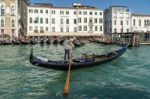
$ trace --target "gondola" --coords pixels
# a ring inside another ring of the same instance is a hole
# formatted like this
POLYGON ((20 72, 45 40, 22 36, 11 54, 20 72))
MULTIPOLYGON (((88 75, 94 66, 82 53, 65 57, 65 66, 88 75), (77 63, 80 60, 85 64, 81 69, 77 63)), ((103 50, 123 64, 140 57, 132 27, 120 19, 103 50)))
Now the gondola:
POLYGON ((21 43, 18 41, 11 40, 13 41, 11 42, 15 45, 19 45, 21 43))
POLYGON ((9 41, 2 41, 2 43, 0 44, 5 45, 11 45, 13 43, 9 41))
MULTIPOLYGON (((93 55, 90 57, 81 58, 73 59, 73 61, 71 67, 72 70, 75 69, 90 67, 91 67, 102 64, 103 63, 105 63, 115 59, 122 55, 122 54, 126 52, 127 48, 127 45, 125 44, 124 43, 123 47, 115 51, 107 53, 108 54, 100 55, 93 55)), ((60 70, 68 70, 68 62, 62 61, 56 61, 48 60, 47 58, 39 57, 35 56, 33 53, 33 48, 31 49, 30 58, 30 63, 37 66, 42 67, 53 69, 60 70)))
POLYGON ((53 42, 53 44, 58 44, 58 42, 59 44, 58 39, 55 39, 53 42))
POLYGON ((58 42, 62 45, 64 41, 64 39, 62 39, 58 42))
POLYGON ((101 41, 97 41, 97 43, 100 43, 104 45, 112 45, 117 43, 114 42, 107 42, 101 41))
POLYGON ((85 45, 85 43, 83 42, 74 42, 75 47, 79 47, 85 45))
POLYGON ((30 44, 33 45, 37 44, 38 42, 35 40, 30 40, 30 44))
POLYGON ((51 40, 49 39, 47 39, 46 44, 51 44, 51 40))
POLYGON ((22 45, 26 45, 30 44, 30 41, 24 41, 20 40, 20 41, 22 45))
POLYGON ((40 44, 43 45, 44 45, 45 41, 44 43, 44 39, 41 39, 40 44))

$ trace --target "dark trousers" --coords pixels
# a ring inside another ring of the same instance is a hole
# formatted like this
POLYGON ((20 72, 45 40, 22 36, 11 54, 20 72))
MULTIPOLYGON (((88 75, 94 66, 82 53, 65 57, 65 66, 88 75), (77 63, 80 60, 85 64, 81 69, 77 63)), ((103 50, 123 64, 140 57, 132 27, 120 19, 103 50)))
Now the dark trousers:
POLYGON ((67 61, 71 58, 71 54, 69 49, 65 49, 65 51, 64 60, 67 61))

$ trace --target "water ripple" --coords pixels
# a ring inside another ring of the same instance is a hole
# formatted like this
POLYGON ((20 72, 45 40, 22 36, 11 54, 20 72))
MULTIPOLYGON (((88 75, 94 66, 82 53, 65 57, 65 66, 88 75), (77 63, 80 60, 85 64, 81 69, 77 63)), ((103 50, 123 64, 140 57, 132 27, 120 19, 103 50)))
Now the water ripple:
MULTIPOLYGON (((149 77, 150 73, 150 54, 145 54, 150 48, 149 46, 143 46, 138 48, 130 48, 124 55, 117 59, 111 62, 104 64, 91 68, 82 69, 71 72, 70 88, 70 92, 68 98, 69 99, 128 99, 150 99, 150 81, 149 77)), ((56 46, 52 45, 46 46, 42 46, 38 45, 32 46, 0 46, 0 87, 0 99, 59 99, 63 98, 62 94, 64 85, 66 78, 66 72, 38 67, 31 65, 29 61, 29 54, 32 47, 34 48, 34 54, 50 58, 55 60, 59 59, 63 59, 63 52, 64 54, 63 46, 60 45, 56 46)), ((120 48, 115 46, 106 46, 98 44, 89 43, 84 46, 80 48, 73 49, 73 57, 81 57, 85 53, 101 54, 120 48)))

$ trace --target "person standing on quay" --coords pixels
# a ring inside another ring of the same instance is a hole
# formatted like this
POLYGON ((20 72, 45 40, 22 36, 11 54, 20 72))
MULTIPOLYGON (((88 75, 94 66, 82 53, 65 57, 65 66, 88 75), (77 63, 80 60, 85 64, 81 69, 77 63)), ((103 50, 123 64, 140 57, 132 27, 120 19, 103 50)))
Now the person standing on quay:
POLYGON ((64 44, 64 52, 65 50, 64 59, 65 61, 69 61, 71 59, 72 55, 72 50, 73 46, 72 42, 69 38, 69 37, 64 41, 63 46, 64 44))

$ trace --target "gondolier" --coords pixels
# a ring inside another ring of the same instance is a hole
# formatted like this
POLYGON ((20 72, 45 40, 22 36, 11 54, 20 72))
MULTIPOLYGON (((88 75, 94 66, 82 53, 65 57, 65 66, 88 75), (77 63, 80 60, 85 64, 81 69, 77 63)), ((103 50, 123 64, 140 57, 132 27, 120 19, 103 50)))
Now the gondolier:
POLYGON ((73 45, 70 39, 69 38, 69 37, 64 41, 63 46, 64 44, 64 49, 65 53, 64 56, 64 60, 67 61, 72 57, 72 51, 73 45))

